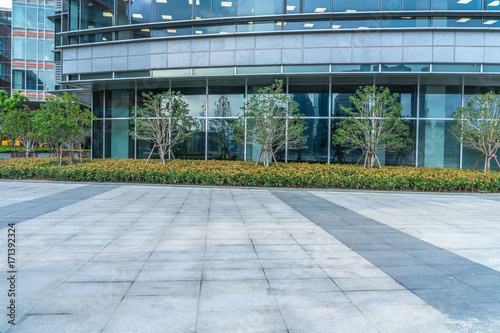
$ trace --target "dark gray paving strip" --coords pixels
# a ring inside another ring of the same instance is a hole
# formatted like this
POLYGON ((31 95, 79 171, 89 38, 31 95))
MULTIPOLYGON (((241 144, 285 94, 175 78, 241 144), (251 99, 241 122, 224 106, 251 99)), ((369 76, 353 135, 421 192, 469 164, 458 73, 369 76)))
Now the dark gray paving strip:
POLYGON ((474 262, 371 219, 305 191, 271 191, 274 195, 316 224, 383 271, 436 309, 456 321, 479 322, 493 322, 500 331, 500 272, 474 262))
POLYGON ((78 202, 120 187, 122 185, 97 185, 92 184, 88 185, 82 186, 39 198, 2 207, 0 207, 0 228, 5 228, 8 223, 19 223, 48 213, 55 210, 74 204, 78 202))

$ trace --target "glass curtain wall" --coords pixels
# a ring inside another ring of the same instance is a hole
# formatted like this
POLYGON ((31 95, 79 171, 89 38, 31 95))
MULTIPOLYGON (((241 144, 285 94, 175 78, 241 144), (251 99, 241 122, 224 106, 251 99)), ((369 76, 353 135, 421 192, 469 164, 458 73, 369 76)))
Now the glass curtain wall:
MULTIPOLYGON (((403 107, 402 114, 410 128, 410 149, 396 152, 378 151, 381 164, 432 167, 457 167, 472 168, 479 155, 477 151, 462 148, 448 130, 452 120, 451 115, 467 96, 484 90, 469 85, 462 96, 463 86, 408 83, 386 85, 392 92, 400 94, 398 98, 403 107)), ((190 113, 197 121, 192 139, 176 147, 174 153, 176 158, 236 160, 256 161, 261 147, 252 143, 247 132, 247 146, 235 143, 233 123, 244 111, 244 104, 257 90, 270 84, 273 80, 251 81, 248 77, 248 83, 220 84, 223 80, 194 87, 172 84, 172 90, 181 92, 190 109, 190 113)), ((304 80, 303 85, 294 79, 286 86, 287 91, 299 105, 299 112, 304 115, 307 125, 307 149, 282 151, 276 158, 282 161, 345 163, 356 163, 361 155, 359 149, 346 153, 342 147, 332 143, 331 139, 345 114, 345 109, 353 106, 350 98, 361 85, 373 84, 373 78, 357 78, 358 84, 349 84, 349 79, 341 80, 332 77, 329 85, 327 78, 304 80)), ((94 92, 93 111, 98 119, 94 124, 93 158, 147 158, 151 152, 151 143, 131 139, 126 132, 132 130, 129 117, 136 100, 136 89, 121 89, 94 92)), ((151 90, 156 93, 169 90, 170 84, 162 88, 137 90, 137 105, 142 103, 142 92, 151 90)), ((37 83, 33 80, 23 77, 24 82, 37 83)), ((395 80, 388 78, 379 82, 391 82, 395 80)), ((24 72, 14 72, 14 76, 20 76, 24 72)))

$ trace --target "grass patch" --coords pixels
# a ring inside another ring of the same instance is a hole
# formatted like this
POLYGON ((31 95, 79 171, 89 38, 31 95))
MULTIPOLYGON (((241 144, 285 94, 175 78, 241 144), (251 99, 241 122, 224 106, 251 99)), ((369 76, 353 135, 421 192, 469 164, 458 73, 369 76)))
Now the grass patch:
POLYGON ((165 166, 155 159, 145 165, 145 160, 102 159, 84 160, 84 163, 71 166, 66 164, 58 167, 56 158, 0 159, 0 178, 9 179, 30 179, 68 181, 141 183, 160 184, 209 185, 232 186, 306 188, 322 188, 425 191, 442 192, 500 192, 500 172, 485 173, 481 171, 477 171, 442 168, 388 167, 365 169, 359 166, 334 164, 281 163, 279 168, 273 167, 265 168, 261 166, 254 168, 254 162, 227 161, 173 160, 167 161, 165 166))

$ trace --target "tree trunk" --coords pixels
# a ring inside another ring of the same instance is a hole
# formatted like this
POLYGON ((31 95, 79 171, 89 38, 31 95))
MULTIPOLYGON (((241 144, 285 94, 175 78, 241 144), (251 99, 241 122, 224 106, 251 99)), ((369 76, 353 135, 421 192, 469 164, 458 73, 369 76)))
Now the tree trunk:
POLYGON ((486 155, 485 158, 485 162, 484 171, 486 172, 490 172, 490 162, 491 158, 490 156, 492 155, 486 155))

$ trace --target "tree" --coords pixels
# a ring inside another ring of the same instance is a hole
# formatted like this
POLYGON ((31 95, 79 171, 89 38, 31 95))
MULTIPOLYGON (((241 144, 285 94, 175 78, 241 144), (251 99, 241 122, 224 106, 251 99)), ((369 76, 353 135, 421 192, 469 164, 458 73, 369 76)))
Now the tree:
POLYGON ((31 109, 27 106, 28 98, 15 91, 9 99, 3 90, 0 94, 0 108, 3 110, 1 120, 1 132, 13 138, 13 143, 17 139, 25 147, 26 153, 26 157, 30 156, 35 143, 39 141, 40 137, 38 122, 36 120, 36 115, 37 111, 31 109))
POLYGON ((148 162, 154 150, 158 149, 161 162, 165 165, 165 156, 168 152, 175 159, 172 148, 177 144, 185 141, 193 135, 196 122, 194 118, 189 115, 189 111, 188 104, 184 101, 183 96, 180 92, 167 91, 162 93, 156 94, 152 92, 143 93, 144 100, 142 107, 135 107, 135 116, 131 116, 131 121, 135 126, 135 130, 128 132, 132 137, 152 142, 153 147, 146 163, 148 162))
POLYGON ((238 123, 236 129, 238 134, 237 138, 239 142, 246 141, 241 139, 242 134, 246 126, 247 129, 247 143, 253 143, 261 145, 260 153, 257 159, 255 167, 257 166, 261 156, 265 167, 269 167, 269 162, 273 160, 277 167, 276 153, 287 148, 290 149, 299 149, 306 148, 305 144, 307 140, 307 136, 303 134, 307 127, 302 115, 298 113, 298 103, 293 100, 293 96, 284 94, 282 80, 276 80, 271 86, 260 89, 246 102, 244 108, 247 113, 238 118, 238 123))
POLYGON ((77 149, 81 163, 82 160, 82 144, 89 135, 92 127, 92 122, 95 118, 90 110, 86 108, 82 108, 80 100, 74 93, 70 94, 65 92, 59 97, 48 97, 46 103, 42 104, 38 118, 41 136, 45 142, 54 147, 59 159, 59 164, 62 164, 63 147, 65 146, 69 149, 70 164, 73 164, 73 154, 77 149))
POLYGON ((384 149, 387 151, 394 151, 408 149, 411 142, 409 135, 409 126, 405 124, 401 114, 402 106, 397 100, 399 94, 391 94, 388 88, 368 86, 358 88, 354 96, 349 97, 354 107, 354 108, 341 107, 347 116, 339 123, 340 128, 334 134, 332 139, 333 143, 343 146, 347 153, 356 149, 361 149, 362 154, 357 164, 364 158, 364 168, 374 166, 375 162, 381 167, 377 154, 379 149, 384 149))
POLYGON ((453 115, 453 122, 450 131, 464 146, 478 150, 480 154, 473 168, 474 169, 482 157, 485 157, 484 171, 489 173, 490 169, 491 159, 494 159, 500 168, 500 164, 495 154, 500 147, 500 95, 491 91, 483 95, 476 95, 468 97, 464 107, 459 107, 453 115))

